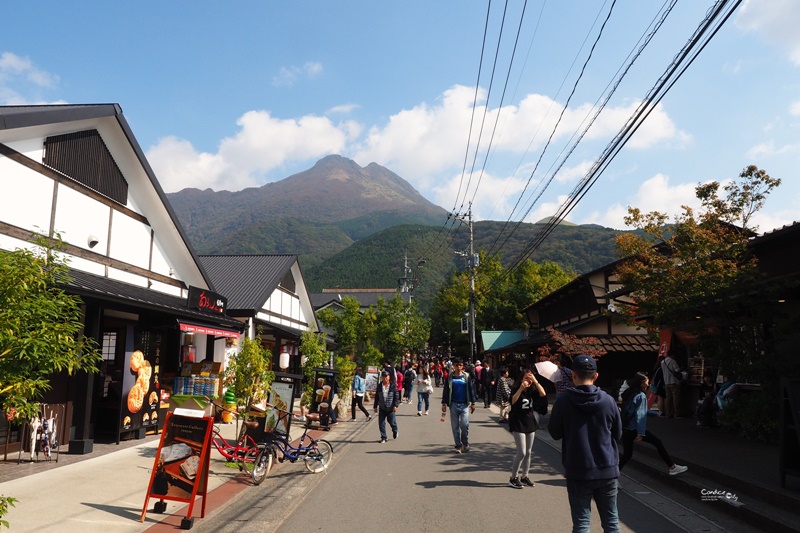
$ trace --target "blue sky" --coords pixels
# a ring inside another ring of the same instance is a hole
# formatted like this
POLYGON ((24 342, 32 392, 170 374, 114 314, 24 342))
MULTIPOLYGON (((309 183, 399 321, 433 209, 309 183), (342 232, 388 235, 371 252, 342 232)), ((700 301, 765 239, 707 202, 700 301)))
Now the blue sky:
MULTIPOLYGON (((165 2, 38 2, 6 8, 13 18, 0 35, 0 105, 47 103, 119 103, 167 193, 189 187, 236 190, 276 181, 308 168, 325 155, 340 154, 364 166, 374 161, 401 175, 429 200, 449 210, 463 211, 471 200, 475 219, 535 221, 554 214, 662 75, 714 3, 710 0, 681 0, 626 75, 580 143, 574 144, 663 4, 638 0, 529 0, 522 16, 522 0, 509 2, 502 26, 504 3, 463 0, 384 2, 367 1, 215 2, 200 0, 165 2), (610 17, 576 86, 576 81, 610 10, 610 17), (476 97, 485 26, 486 44, 476 97)), ((682 204, 695 205, 693 194, 697 182, 732 179, 752 163, 784 182, 755 220, 763 232, 800 219, 800 137, 800 2, 789 0, 745 0, 663 99, 569 215, 569 221, 622 228, 627 206, 676 214, 682 204)))

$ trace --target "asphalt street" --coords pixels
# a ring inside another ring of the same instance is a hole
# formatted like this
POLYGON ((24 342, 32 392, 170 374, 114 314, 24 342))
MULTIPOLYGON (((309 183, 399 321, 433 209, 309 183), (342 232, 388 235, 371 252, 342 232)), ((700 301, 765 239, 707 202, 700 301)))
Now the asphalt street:
MULTIPOLYGON (((571 522, 564 478, 561 474, 560 449, 544 429, 538 432, 530 476, 537 485, 519 490, 507 485, 514 452, 513 439, 491 410, 479 407, 472 416, 470 434, 471 452, 454 454, 449 420, 440 423, 439 404, 433 401, 430 416, 417 416, 415 405, 401 405, 398 414, 399 437, 381 445, 376 421, 344 422, 323 436, 334 444, 335 457, 328 474, 308 474, 300 463, 278 465, 264 483, 240 494, 211 516, 196 521, 193 530, 223 532, 275 531, 283 533, 381 531, 391 528, 412 532, 446 531, 479 531, 533 529, 539 531, 570 531, 571 522)), ((623 474, 619 506, 623 531, 646 531, 650 533, 685 531, 726 531, 723 527, 636 479, 623 474)), ((592 531, 601 531, 599 517, 593 510, 592 531)))

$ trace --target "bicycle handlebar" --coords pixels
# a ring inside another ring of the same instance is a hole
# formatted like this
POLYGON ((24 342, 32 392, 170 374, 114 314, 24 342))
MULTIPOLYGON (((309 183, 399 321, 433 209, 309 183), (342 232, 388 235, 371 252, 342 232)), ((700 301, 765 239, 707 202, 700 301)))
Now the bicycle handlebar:
POLYGON ((274 409, 277 411, 287 414, 291 417, 296 417, 298 416, 286 410, 279 408, 276 406, 265 401, 265 405, 274 409))
POLYGON ((210 403, 217 409, 231 413, 235 416, 237 417, 241 417, 243 415, 237 411, 232 410, 227 408, 222 405, 215 402, 213 398, 206 396, 204 396, 204 400, 205 399, 210 403))

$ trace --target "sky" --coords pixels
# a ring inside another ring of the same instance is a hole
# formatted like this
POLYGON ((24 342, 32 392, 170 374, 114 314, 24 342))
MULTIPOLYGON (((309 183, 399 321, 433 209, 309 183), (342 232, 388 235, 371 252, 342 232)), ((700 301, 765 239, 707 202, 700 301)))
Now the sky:
MULTIPOLYGON (((463 0, 232 2, 197 0, 123 2, 48 0, 13 4, 4 11, 13 18, 0 35, 0 105, 118 103, 166 193, 192 188, 235 191, 277 181, 309 168, 326 155, 339 154, 365 166, 373 162, 394 171, 433 203, 461 215, 471 208, 474 220, 535 221, 556 214, 657 84, 715 4, 712 0, 679 0, 641 52, 641 45, 670 2, 631 0, 513 0, 508 2, 463 0)), ((570 222, 626 229, 623 219, 629 206, 677 215, 683 205, 698 207, 693 191, 699 182, 734 180, 747 165, 755 165, 783 182, 753 220, 764 233, 800 219, 800 59, 800 2, 789 0, 744 0, 667 92, 566 217, 570 222)))

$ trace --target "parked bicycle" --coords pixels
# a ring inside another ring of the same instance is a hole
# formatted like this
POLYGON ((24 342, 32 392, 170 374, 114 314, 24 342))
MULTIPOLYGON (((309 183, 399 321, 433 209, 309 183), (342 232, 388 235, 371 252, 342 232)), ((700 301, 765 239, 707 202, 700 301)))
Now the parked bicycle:
MULTIPOLYGON (((302 458, 308 472, 317 473, 324 471, 327 475, 327 468, 333 458, 333 447, 329 442, 323 439, 315 439, 308 434, 309 426, 306 422, 302 436, 298 440, 297 446, 293 445, 289 440, 288 436, 277 432, 267 433, 267 444, 255 460, 257 469, 266 469, 268 475, 274 461, 283 462, 288 459, 291 464, 302 458)), ((268 403, 268 407, 273 407, 278 414, 279 421, 288 417, 297 417, 288 411, 280 409, 268 403)))
MULTIPOLYGON (((254 421, 243 420, 237 441, 230 441, 221 435, 219 425, 215 422, 213 426, 211 443, 227 461, 232 462, 238 467, 240 471, 247 472, 255 485, 259 485, 266 477, 272 466, 272 455, 258 460, 261 453, 267 447, 265 443, 259 443, 247 433, 248 429, 258 428, 258 423, 254 421)), ((211 398, 205 397, 213 405, 216 411, 225 411, 233 414, 237 419, 242 418, 240 413, 230 410, 215 402, 211 398)))

